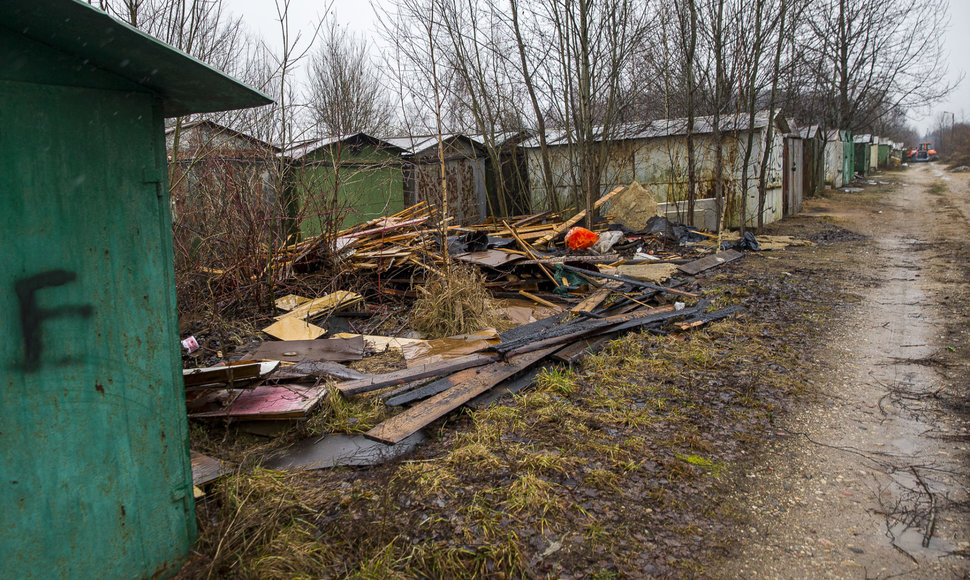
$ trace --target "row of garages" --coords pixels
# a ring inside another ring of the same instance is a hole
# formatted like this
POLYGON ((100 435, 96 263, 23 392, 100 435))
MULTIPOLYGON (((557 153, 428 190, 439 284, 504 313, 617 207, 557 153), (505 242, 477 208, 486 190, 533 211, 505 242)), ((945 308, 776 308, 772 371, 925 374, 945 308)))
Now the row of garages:
MULTIPOLYGON (((224 166, 227 159, 265 176, 283 160, 285 192, 290 214, 298 217, 303 235, 315 235, 334 223, 347 225, 398 212, 407 206, 425 200, 440 207, 446 190, 449 213, 456 223, 478 223, 491 216, 518 215, 581 205, 578 150, 567 134, 549 134, 546 145, 552 179, 548 184, 539 139, 520 132, 497 135, 488 144, 480 135, 450 134, 441 137, 445 168, 443 189, 438 136, 381 139, 361 132, 339 138, 311 139, 283 150, 207 121, 182 126, 176 162, 200 176, 182 180, 183 192, 176 191, 177 204, 191 199, 192 185, 206 182, 204 175, 217 159, 224 166)), ((822 131, 818 126, 800 127, 776 112, 761 111, 751 120, 746 116, 721 118, 720 127, 723 193, 728 205, 722 208, 715 196, 717 145, 712 117, 697 117, 689 133, 686 119, 668 119, 622 128, 613 135, 600 179, 600 193, 636 181, 655 197, 660 213, 681 222, 688 221, 688 132, 693 143, 695 194, 693 224, 714 230, 722 214, 728 227, 757 226, 759 207, 765 224, 800 211, 802 200, 828 187, 842 187, 858 174, 864 176, 901 158, 902 145, 870 135, 853 135, 847 130, 822 131), (764 200, 759 199, 759 183, 764 179, 764 200)), ((247 187, 272 188, 273 179, 250 179, 247 187)), ((170 128, 168 145, 171 160, 175 142, 170 128)), ((263 190, 265 199, 276 198, 263 190)))

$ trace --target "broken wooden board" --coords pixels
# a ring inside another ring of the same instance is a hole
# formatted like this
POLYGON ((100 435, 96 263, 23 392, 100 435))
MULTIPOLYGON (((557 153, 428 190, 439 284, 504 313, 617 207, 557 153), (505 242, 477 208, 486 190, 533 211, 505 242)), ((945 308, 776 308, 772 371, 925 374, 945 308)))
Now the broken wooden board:
POLYGON ((333 361, 306 361, 286 366, 281 366, 273 376, 273 380, 296 382, 297 379, 331 377, 342 380, 354 380, 366 378, 370 376, 333 361))
MULTIPOLYGON (((513 355, 531 351, 549 346, 572 342, 586 335, 599 331, 607 331, 631 323, 641 326, 655 322, 662 322, 682 314, 674 311, 674 306, 668 305, 662 307, 640 310, 625 314, 598 319, 574 321, 554 327, 512 340, 508 340, 493 346, 489 349, 505 355, 513 355)), ((685 311, 683 317, 691 313, 685 311)))
POLYGON ((466 369, 492 363, 498 360, 498 355, 488 354, 473 354, 456 359, 444 361, 396 371, 363 379, 336 384, 336 389, 346 396, 356 395, 392 386, 399 385, 423 379, 438 377, 466 369))
POLYGON ((489 249, 483 251, 473 252, 456 255, 455 258, 461 261, 479 266, 483 266, 497 269, 524 259, 522 255, 496 249, 489 249))
POLYGON ((618 333, 611 332, 609 334, 595 337, 583 338, 574 343, 560 349, 553 354, 552 358, 568 364, 574 364, 578 362, 587 355, 594 353, 599 350, 607 343, 617 337, 618 333))
POLYGON ((427 425, 490 389, 503 380, 527 368, 553 352, 556 348, 548 348, 511 358, 506 362, 493 363, 484 368, 474 377, 448 390, 434 396, 377 425, 364 435, 370 438, 390 444, 398 443, 427 425))
POLYGON ((524 260, 515 265, 552 265, 570 262, 591 262, 601 264, 607 264, 621 259, 620 254, 604 254, 606 255, 582 256, 578 256, 574 255, 535 259, 524 260))
POLYGON ((291 311, 295 308, 311 300, 305 297, 293 294, 288 295, 275 300, 275 306, 279 309, 286 311, 291 311))
POLYGON ((519 290, 518 294, 536 303, 547 307, 548 308, 557 308, 558 305, 548 300, 542 298, 524 290, 519 290))
POLYGON ((427 342, 425 339, 419 339, 395 337, 391 337, 375 335, 364 335, 349 333, 338 333, 333 335, 333 338, 349 338, 362 337, 367 348, 372 351, 381 352, 391 349, 399 350, 408 345, 421 344, 427 342))
POLYGON ((636 286, 647 288, 661 292, 696 298, 698 294, 677 290, 672 287, 667 287, 622 276, 620 276, 576 268, 565 264, 561 266, 567 270, 575 272, 585 277, 610 279, 627 283, 636 286))
POLYGON ((362 296, 356 293, 342 290, 338 290, 326 296, 307 301, 285 314, 276 316, 276 320, 281 320, 285 318, 310 319, 335 310, 340 307, 354 304, 363 300, 362 296))
MULTIPOLYGON (((586 210, 582 210, 570 219, 560 224, 554 228, 553 232, 537 240, 535 246, 541 246, 549 243, 568 231, 573 226, 583 219, 586 215, 586 210)), ((594 208, 597 209, 627 189, 627 186, 619 186, 601 197, 594 202, 594 208)))
POLYGON ((208 418, 239 418, 264 420, 303 417, 328 393, 326 385, 315 386, 295 385, 281 385, 271 386, 263 385, 250 390, 236 391, 226 391, 226 400, 213 397, 187 415, 191 418, 199 419, 208 418))
POLYGON ((695 328, 714 321, 723 319, 733 315, 745 312, 746 308, 740 305, 732 305, 722 309, 707 313, 699 313, 675 325, 679 329, 684 331, 695 328))
POLYGON ((545 369, 555 367, 556 363, 548 363, 540 362, 527 370, 500 383, 495 387, 476 397, 464 405, 466 408, 475 409, 482 409, 492 404, 502 398, 519 392, 533 383, 537 375, 545 369))
POLYGON ((260 362, 250 361, 242 361, 218 366, 187 369, 183 369, 183 378, 186 388, 200 388, 208 386, 222 386, 237 382, 247 381, 264 377, 276 370, 279 365, 279 361, 260 362))
POLYGON ((263 343, 250 355, 255 358, 293 362, 314 361, 345 361, 362 360, 364 351, 364 342, 361 336, 348 339, 326 339, 287 341, 272 341, 263 343))
POLYGON ((605 283, 581 302, 570 310, 575 313, 582 312, 591 312, 595 309, 616 290, 623 286, 622 282, 611 280, 605 283))
POLYGON ((408 368, 456 358, 481 351, 492 345, 500 342, 497 332, 493 327, 474 333, 424 341, 403 346, 402 351, 408 368))
POLYGON ((707 270, 738 259, 742 257, 742 253, 732 249, 709 255, 684 265, 678 266, 679 270, 689 275, 694 275, 707 270))
POLYGON ((366 438, 362 435, 334 434, 303 440, 284 450, 277 452, 262 462, 262 466, 269 469, 301 469, 305 470, 324 469, 342 466, 365 466, 376 465, 411 452, 421 443, 427 439, 420 431, 392 446, 366 438))
POLYGON ((229 463, 203 454, 192 450, 190 452, 193 486, 202 486, 226 474, 231 473, 233 469, 233 465, 229 463))
POLYGON ((536 304, 528 300, 516 298, 501 301, 502 306, 496 309, 497 313, 508 318, 517 326, 529 324, 559 313, 563 310, 561 307, 550 308, 536 304))
POLYGON ((273 337, 284 341, 307 340, 312 340, 324 335, 327 331, 320 327, 299 318, 291 317, 278 320, 270 326, 262 329, 263 332, 273 337))
POLYGON ((625 265, 621 265, 616 269, 616 273, 621 276, 645 282, 652 282, 658 284, 667 280, 678 271, 678 266, 674 264, 657 264, 645 263, 647 264, 625 265))

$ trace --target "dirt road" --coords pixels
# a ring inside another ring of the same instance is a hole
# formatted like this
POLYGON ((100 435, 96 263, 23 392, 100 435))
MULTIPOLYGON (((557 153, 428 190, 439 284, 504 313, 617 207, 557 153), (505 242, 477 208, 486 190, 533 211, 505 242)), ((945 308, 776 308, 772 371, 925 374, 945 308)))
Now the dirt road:
POLYGON ((820 339, 827 342, 815 362, 822 391, 818 401, 784 421, 758 464, 743 476, 745 490, 739 500, 746 514, 739 552, 714 573, 729 578, 808 578, 969 577, 970 567, 970 504, 968 500, 970 432, 970 400, 967 387, 970 298, 970 180, 966 174, 947 174, 934 163, 874 178, 883 182, 882 193, 865 192, 812 201, 805 206, 803 219, 822 219, 866 236, 868 240, 847 250, 818 251, 812 255, 818 266, 834 265, 850 275, 845 282, 852 303, 832 332, 820 328, 820 339))

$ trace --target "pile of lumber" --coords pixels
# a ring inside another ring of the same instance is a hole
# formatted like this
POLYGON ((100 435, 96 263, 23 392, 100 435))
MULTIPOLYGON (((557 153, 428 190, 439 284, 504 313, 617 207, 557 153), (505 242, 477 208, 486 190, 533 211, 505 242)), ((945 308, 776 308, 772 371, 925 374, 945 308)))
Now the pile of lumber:
POLYGON ((337 383, 337 391, 348 397, 383 391, 384 403, 389 406, 408 406, 405 410, 377 425, 365 434, 369 438, 390 444, 398 443, 434 421, 462 406, 487 396, 489 392, 502 384, 508 389, 521 388, 531 381, 530 370, 546 361, 574 363, 615 337, 632 330, 671 331, 686 331, 744 311, 739 305, 709 312, 711 303, 688 291, 635 280, 611 280, 571 310, 501 333, 499 343, 483 345, 480 351, 388 373, 337 383), (693 302, 689 306, 684 302, 667 303, 669 298, 693 302))
MULTIPOLYGON (((491 398, 526 387, 542 365, 574 363, 627 331, 642 330, 661 333, 690 331, 711 322, 743 312, 743 307, 735 306, 714 310, 686 281, 670 278, 663 284, 648 280, 636 270, 629 272, 623 270, 601 271, 594 265, 559 265, 589 282, 588 292, 569 298, 555 296, 561 302, 545 316, 501 333, 488 329, 472 334, 428 341, 344 333, 335 337, 265 342, 248 355, 252 362, 185 371, 189 416, 196 419, 262 421, 283 420, 304 417, 329 395, 328 382, 343 396, 379 395, 386 406, 404 409, 366 433, 367 438, 390 444, 400 443, 425 426, 460 407, 485 404, 491 398), (389 348, 401 349, 408 367, 384 374, 365 374, 341 365, 389 348)), ((360 299, 351 292, 335 292, 320 300, 289 296, 279 299, 278 306, 287 312, 277 318, 308 325, 311 317, 360 299)), ((737 259, 742 255, 730 250, 675 267, 682 273, 697 273, 737 259)))

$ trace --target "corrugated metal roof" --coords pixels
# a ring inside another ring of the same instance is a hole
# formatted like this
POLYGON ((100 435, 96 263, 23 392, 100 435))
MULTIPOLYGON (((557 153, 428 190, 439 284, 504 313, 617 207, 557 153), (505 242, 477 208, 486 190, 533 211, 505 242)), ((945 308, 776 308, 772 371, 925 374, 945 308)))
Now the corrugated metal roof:
MULTIPOLYGON (((209 120, 200 120, 181 124, 181 132, 187 132, 197 127, 206 127, 214 131, 221 132, 246 140, 258 146, 273 150, 275 152, 279 152, 280 148, 243 132, 235 130, 209 120)), ((166 135, 172 134, 175 130, 175 124, 164 129, 166 135)))
POLYGON ((0 26, 82 60, 92 65, 141 85, 160 95, 163 99, 162 110, 166 117, 260 106, 272 103, 272 99, 211 67, 79 0, 0 0, 0 26))
MULTIPOLYGON (((615 140, 633 140, 659 138, 686 135, 688 126, 686 118, 656 120, 645 124, 626 124, 618 127, 613 131, 615 140)), ((754 124, 749 128, 749 118, 748 114, 722 116, 719 124, 721 132, 728 133, 737 131, 742 132, 767 127, 772 117, 771 111, 766 110, 756 113, 754 124)), ((694 118, 693 129, 693 135, 713 134, 714 116, 702 116, 694 118)), ((565 132, 560 131, 547 134, 547 146, 560 146, 567 144, 567 136, 565 132)), ((536 148, 540 146, 538 136, 524 142, 523 147, 536 148)), ((595 137, 599 141, 599 134, 595 137)))
POLYGON ((350 135, 340 136, 332 136, 307 140, 299 142, 286 149, 282 155, 293 160, 298 160, 310 154, 326 147, 329 147, 338 143, 353 140, 367 140, 380 146, 382 145, 388 148, 403 150, 405 149, 392 140, 386 140, 377 138, 362 132, 358 132, 350 135))
MULTIPOLYGON (((404 150, 406 155, 417 155, 437 146, 438 142, 438 135, 421 135, 386 138, 386 141, 404 150)), ((447 133, 441 135, 442 141, 446 143, 454 139, 466 139, 478 147, 486 147, 486 141, 482 134, 447 133)), ((524 132, 502 132, 495 135, 494 140, 499 148, 511 140, 522 137, 524 132)))

